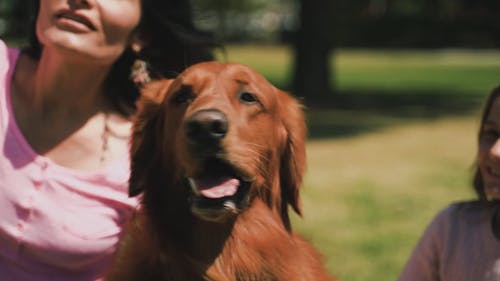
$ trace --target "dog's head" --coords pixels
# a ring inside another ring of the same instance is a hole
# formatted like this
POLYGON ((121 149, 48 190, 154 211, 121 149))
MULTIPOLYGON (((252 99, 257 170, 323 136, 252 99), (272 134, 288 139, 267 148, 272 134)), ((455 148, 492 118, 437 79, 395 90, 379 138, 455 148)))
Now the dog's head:
POLYGON ((282 216, 285 225, 289 227, 288 204, 300 215, 299 189, 305 167, 305 124, 301 105, 293 98, 273 86, 254 70, 240 64, 230 63, 207 62, 194 65, 179 75, 177 79, 154 82, 143 92, 143 99, 140 103, 138 119, 135 123, 132 144, 132 172, 130 180, 130 195, 135 195, 148 188, 152 165, 163 167, 162 176, 172 179, 174 186, 164 186, 174 192, 180 192, 180 188, 188 188, 189 195, 186 199, 193 214, 204 220, 219 221, 244 211, 253 200, 261 200, 282 216))

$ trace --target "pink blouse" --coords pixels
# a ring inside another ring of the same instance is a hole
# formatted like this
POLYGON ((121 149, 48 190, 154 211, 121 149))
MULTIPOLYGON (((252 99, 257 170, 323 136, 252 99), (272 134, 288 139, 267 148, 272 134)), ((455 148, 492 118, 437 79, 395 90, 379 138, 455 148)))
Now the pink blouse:
POLYGON ((90 281, 101 280, 103 273, 110 264, 116 249, 122 227, 137 204, 137 199, 127 197, 127 185, 129 174, 129 160, 128 155, 116 161, 106 169, 98 172, 87 172, 74 170, 57 165, 49 159, 36 153, 25 140, 15 121, 10 102, 10 85, 12 75, 20 50, 9 49, 0 39, 0 206, 0 280, 5 281, 90 281))

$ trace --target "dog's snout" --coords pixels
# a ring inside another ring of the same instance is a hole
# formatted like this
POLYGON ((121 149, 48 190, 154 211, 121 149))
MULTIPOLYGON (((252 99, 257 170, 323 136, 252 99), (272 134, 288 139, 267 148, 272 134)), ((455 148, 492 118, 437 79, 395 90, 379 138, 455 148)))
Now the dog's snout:
POLYGON ((197 142, 202 142, 207 140, 212 141, 218 141, 224 138, 228 130, 228 121, 226 115, 218 110, 210 109, 208 110, 201 110, 192 115, 188 120, 185 128, 187 137, 192 141, 197 142))

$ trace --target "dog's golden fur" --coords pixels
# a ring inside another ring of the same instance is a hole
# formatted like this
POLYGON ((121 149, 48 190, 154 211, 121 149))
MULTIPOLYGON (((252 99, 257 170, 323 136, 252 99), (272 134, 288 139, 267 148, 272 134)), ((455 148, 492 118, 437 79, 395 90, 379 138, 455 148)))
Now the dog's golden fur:
POLYGON ((128 227, 113 268, 107 277, 108 281, 148 280, 189 281, 213 280, 222 281, 297 281, 333 280, 325 271, 320 256, 309 243, 292 231, 288 214, 289 205, 300 215, 301 211, 299 192, 305 167, 305 141, 306 129, 301 106, 295 99, 274 87, 255 71, 241 64, 210 62, 193 65, 174 80, 164 80, 152 83, 144 92, 139 104, 139 113, 135 123, 131 150, 132 168, 130 191, 133 196, 143 191, 142 206, 128 227), (224 182, 238 182, 237 192, 220 187, 217 192, 231 193, 213 200, 200 195, 196 185, 186 188, 186 180, 207 176, 206 169, 220 173, 227 172, 236 178, 224 182), (218 119, 210 124, 208 136, 197 127, 205 125, 206 118, 218 119), (209 114, 202 118, 197 115, 201 112, 209 114), (194 118, 196 127, 189 128, 194 118))

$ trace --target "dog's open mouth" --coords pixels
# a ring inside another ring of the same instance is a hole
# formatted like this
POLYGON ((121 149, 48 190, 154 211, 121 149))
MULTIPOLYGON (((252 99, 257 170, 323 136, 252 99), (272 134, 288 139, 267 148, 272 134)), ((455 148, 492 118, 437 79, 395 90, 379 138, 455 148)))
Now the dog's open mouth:
POLYGON ((211 221, 221 221, 230 216, 238 213, 246 206, 248 199, 248 192, 250 187, 251 181, 230 164, 225 161, 215 158, 205 159, 203 172, 199 175, 187 177, 187 184, 190 189, 191 196, 190 200, 192 213, 203 219, 211 221))

